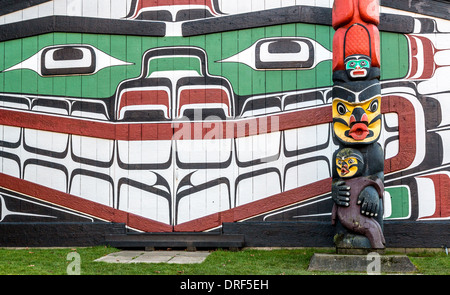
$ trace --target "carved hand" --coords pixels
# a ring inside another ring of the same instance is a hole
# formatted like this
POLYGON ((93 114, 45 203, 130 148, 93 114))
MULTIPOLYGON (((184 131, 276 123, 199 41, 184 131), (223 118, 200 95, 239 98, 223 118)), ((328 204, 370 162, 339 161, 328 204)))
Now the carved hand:
POLYGON ((332 184, 332 198, 335 203, 339 206, 349 206, 350 196, 350 190, 351 188, 345 184, 345 181, 337 181, 332 184))
POLYGON ((378 193, 374 187, 370 186, 368 186, 359 194, 357 203, 361 206, 360 210, 361 214, 368 216, 377 216, 378 214, 379 201, 380 197, 378 193))

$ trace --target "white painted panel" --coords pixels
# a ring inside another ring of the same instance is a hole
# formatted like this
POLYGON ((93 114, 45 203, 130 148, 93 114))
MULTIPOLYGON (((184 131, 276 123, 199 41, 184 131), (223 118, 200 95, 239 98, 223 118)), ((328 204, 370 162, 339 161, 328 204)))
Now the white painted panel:
POLYGON ((280 146, 281 136, 281 132, 276 132, 274 133, 270 133, 238 138, 236 139, 237 155, 240 162, 246 162, 258 159, 262 159, 278 155, 280 152, 281 144, 280 146))
POLYGON ((158 141, 118 141, 118 151, 120 160, 124 163, 129 164, 151 164, 166 163, 170 159, 171 153, 171 146, 172 142, 165 140, 160 140, 158 141))
POLYGON ((54 9, 54 5, 53 1, 49 1, 38 5, 36 7, 38 10, 38 16, 40 17, 44 17, 53 15, 54 9))
POLYGON ((20 164, 13 160, 12 159, 0 157, 0 165, 1 173, 9 175, 14 177, 19 178, 21 177, 20 172, 20 164))
POLYGON ((217 139, 215 140, 179 140, 176 142, 178 157, 181 162, 186 163, 219 163, 227 161, 229 159, 232 148, 232 139, 217 139))
POLYGON ((436 206, 435 191, 434 184, 433 180, 427 178, 415 177, 417 183, 418 195, 418 209, 419 207, 418 219, 423 217, 432 216, 435 212, 436 206))
POLYGON ((236 206, 242 205, 271 196, 276 194, 281 193, 281 186, 279 176, 276 172, 270 172, 270 173, 259 175, 241 180, 238 184, 236 198, 236 206))
POLYGON ((82 13, 83 17, 98 17, 98 10, 99 12, 98 4, 98 0, 97 1, 93 0, 83 0, 82 3, 82 13))
POLYGON ((39 165, 29 164, 24 168, 24 179, 31 182, 50 188, 63 192, 67 192, 67 179, 64 171, 57 169, 43 166, 39 165))
POLYGON ((69 0, 54 0, 54 15, 66 15, 67 13, 67 1, 69 0))
POLYGON ((330 124, 320 124, 322 125, 310 126, 296 129, 286 130, 285 133, 285 137, 290 139, 285 141, 285 148, 289 151, 293 151, 313 147, 326 143, 328 139, 329 133, 330 124), (292 140, 296 138, 296 141, 292 140))
POLYGON ((162 197, 152 193, 145 191, 139 189, 131 186, 126 185, 122 185, 120 191, 120 203, 118 209, 161 222, 168 224, 170 224, 170 208, 168 200, 162 197))
POLYGON ((66 151, 68 144, 69 134, 58 133, 46 131, 31 129, 24 129, 24 139, 26 144, 31 147, 45 150, 60 153, 66 151))
POLYGON ((75 156, 88 159, 105 162, 109 162, 113 156, 113 151, 114 141, 110 140, 72 135, 72 151, 75 156))
POLYGON ((21 129, 20 127, 6 126, 1 126, 0 129, 0 140, 5 142, 12 143, 17 143, 20 141, 21 135, 21 129))
POLYGON ((109 206, 113 205, 112 198, 113 200, 113 189, 112 185, 108 181, 98 178, 86 175, 77 174, 73 177, 70 190, 70 194, 81 197, 85 199, 109 206))
POLYGON ((178 224, 202 217, 208 215, 229 209, 228 189, 225 184, 221 184, 198 192, 193 193, 186 197, 182 198, 178 204, 178 215, 177 222, 178 224))
POLYGON ((327 162, 322 160, 311 162, 295 166, 294 166, 286 171, 285 191, 310 184, 327 178, 331 176, 329 168, 327 162))
POLYGON ((386 147, 385 152, 385 159, 389 159, 394 157, 398 154, 399 150, 399 140, 396 140, 389 142, 386 147))
POLYGON ((72 16, 82 16, 82 0, 67 0, 67 15, 72 16))

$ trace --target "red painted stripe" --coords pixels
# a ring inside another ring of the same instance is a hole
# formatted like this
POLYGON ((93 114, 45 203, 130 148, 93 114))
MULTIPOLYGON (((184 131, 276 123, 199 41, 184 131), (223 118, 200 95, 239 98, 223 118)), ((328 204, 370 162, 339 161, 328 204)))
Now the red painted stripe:
POLYGON ((180 123, 174 122, 152 123, 121 123, 94 121, 75 118, 48 115, 5 109, 0 109, 0 125, 4 125, 49 131, 53 132, 86 136, 105 139, 118 140, 138 141, 143 140, 202 139, 209 133, 208 139, 214 139, 233 138, 279 131, 327 123, 331 122, 332 114, 330 105, 311 109, 273 115, 266 117, 260 117, 238 120, 229 120, 218 122, 192 122, 180 123), (210 137, 212 132, 217 133, 216 137, 210 137))
POLYGON ((207 104, 211 103, 218 104, 222 104, 226 105, 228 110, 227 112, 227 116, 231 116, 230 105, 230 100, 227 92, 222 89, 212 89, 205 88, 201 89, 183 89, 179 95, 179 99, 178 116, 181 116, 181 108, 186 105, 195 104, 207 104))
POLYGON ((421 79, 429 79, 433 77, 436 69, 436 64, 434 58, 435 53, 436 51, 432 42, 427 38, 420 36, 416 36, 417 39, 421 40, 423 48, 423 60, 424 66, 423 71, 421 77, 418 78, 421 79))
POLYGON ((417 74, 418 68, 418 64, 419 62, 417 56, 418 52, 417 41, 416 41, 414 36, 405 35, 409 41, 410 42, 410 46, 409 47, 411 51, 410 52, 411 58, 410 63, 410 67, 409 74, 407 77, 408 79, 412 77, 417 74))
POLYGON ((131 106, 138 105, 136 106, 149 105, 153 105, 164 106, 166 112, 170 118, 169 109, 170 111, 169 95, 166 91, 160 90, 141 90, 137 91, 124 91, 120 98, 119 109, 119 113, 121 109, 127 106, 131 106))
POLYGON ((384 170, 386 174, 404 169, 410 166, 414 160, 416 153, 416 140, 415 117, 414 105, 406 99, 400 96, 391 95, 383 97, 381 108, 382 113, 397 113, 398 117, 399 131, 399 152, 395 157, 385 160, 385 168, 384 170))
POLYGON ((56 190, 21 179, 16 178, 2 173, 0 173, 0 186, 13 191, 44 201, 73 210, 101 219, 117 223, 124 223, 132 228, 148 232, 169 232, 173 230, 172 226, 117 209, 88 200, 56 190))
POLYGON ((204 231, 219 226, 225 222, 235 222, 255 216, 280 208, 297 203, 322 194, 329 192, 331 187, 331 177, 323 180, 282 193, 275 195, 253 202, 233 208, 228 210, 213 214, 174 226, 174 231, 186 232, 197 231, 204 231))

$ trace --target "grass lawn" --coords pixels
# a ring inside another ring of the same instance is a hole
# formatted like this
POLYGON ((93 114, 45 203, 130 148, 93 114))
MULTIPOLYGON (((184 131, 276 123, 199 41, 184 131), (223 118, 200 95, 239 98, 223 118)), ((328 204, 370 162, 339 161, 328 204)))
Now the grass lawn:
MULTIPOLYGON (((235 252, 223 250, 217 250, 212 252, 202 264, 167 264, 163 263, 153 264, 140 263, 136 264, 114 264, 103 262, 95 262, 94 260, 110 253, 119 251, 118 249, 107 247, 94 247, 88 248, 39 249, 35 248, 29 249, 0 249, 0 274, 31 275, 67 275, 67 266, 73 261, 67 257, 70 252, 77 252, 80 256, 81 275, 222 275, 298 275, 325 274, 320 272, 310 273, 307 269, 311 256, 315 253, 330 253, 330 250, 318 249, 282 249, 268 250, 246 249, 235 252)), ((421 253, 407 254, 418 269, 420 274, 445 275, 450 274, 450 259, 444 252, 436 253, 421 253)))

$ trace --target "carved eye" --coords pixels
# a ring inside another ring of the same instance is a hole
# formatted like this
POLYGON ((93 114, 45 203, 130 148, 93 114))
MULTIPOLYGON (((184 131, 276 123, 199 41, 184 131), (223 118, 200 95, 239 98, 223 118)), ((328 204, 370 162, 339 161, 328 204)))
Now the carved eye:
POLYGON ((343 103, 339 102, 337 105, 337 111, 340 115, 344 115, 348 111, 346 107, 343 103))
POLYGON ((361 67, 362 66, 366 66, 367 64, 367 62, 363 60, 363 61, 360 62, 361 67))
POLYGON ((376 112, 378 110, 379 104, 378 100, 374 100, 370 105, 368 109, 368 110, 372 112, 376 112))
POLYGON ((342 160, 338 160, 338 165, 341 166, 342 164, 342 160))
POLYGON ((355 161, 353 159, 349 159, 348 164, 353 164, 355 161))

